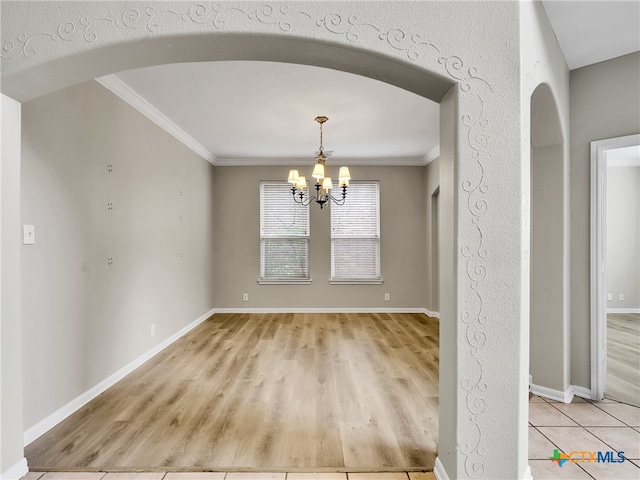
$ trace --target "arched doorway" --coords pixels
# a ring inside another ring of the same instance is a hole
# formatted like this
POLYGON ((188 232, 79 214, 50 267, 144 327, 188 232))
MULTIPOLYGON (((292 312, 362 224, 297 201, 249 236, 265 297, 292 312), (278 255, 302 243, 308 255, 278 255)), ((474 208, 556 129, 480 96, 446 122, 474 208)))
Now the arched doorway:
POLYGON ((530 368, 532 379, 532 392, 561 401, 570 401, 572 395, 569 391, 568 346, 568 320, 566 312, 567 298, 565 238, 567 234, 565 228, 565 174, 564 141, 557 106, 549 85, 540 84, 531 95, 531 267, 530 368))
MULTIPOLYGON (((449 251, 441 252, 440 279, 442 317, 441 348, 444 359, 457 367, 441 380, 439 477, 523 477, 526 469, 525 361, 521 355, 521 298, 523 294, 521 272, 521 212, 519 148, 519 79, 509 73, 519 65, 519 44, 483 36, 481 49, 460 37, 459 31, 467 31, 479 14, 483 32, 492 21, 497 29, 509 25, 511 34, 518 38, 519 10, 510 4, 486 7, 461 3, 410 4, 402 17, 395 19, 392 4, 368 5, 366 10, 355 3, 332 7, 330 14, 321 3, 252 7, 239 3, 219 5, 182 5, 171 7, 93 2, 65 7, 65 3, 47 2, 37 5, 37 16, 18 1, 2 11, 16 20, 3 29, 3 94, 20 101, 81 81, 129 68, 170 62, 224 59, 256 59, 315 65, 347 71, 379 79, 442 103, 440 208, 447 220, 440 225, 449 251), (513 434, 505 435, 492 427, 499 421, 513 434), (412 23, 415 18, 425 19, 420 25, 412 23)), ((20 378, 3 375, 3 390, 20 397, 20 378)), ((2 436, 20 444, 21 432, 13 427, 2 436)), ((3 339, 21 344, 20 330, 3 339)), ((19 297, 19 285, 12 290, 19 297)))

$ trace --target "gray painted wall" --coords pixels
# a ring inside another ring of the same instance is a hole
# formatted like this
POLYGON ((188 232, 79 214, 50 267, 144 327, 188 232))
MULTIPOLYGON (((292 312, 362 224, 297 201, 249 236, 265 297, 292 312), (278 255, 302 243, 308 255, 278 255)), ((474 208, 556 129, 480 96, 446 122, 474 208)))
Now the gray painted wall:
POLYGON ((607 269, 607 292, 613 294, 613 299, 607 302, 607 307, 615 309, 640 309, 640 167, 608 167, 607 172, 607 255, 606 261, 607 269), (624 301, 619 300, 619 294, 624 294, 624 301))
POLYGON ((564 295, 563 258, 563 247, 562 172, 563 166, 562 155, 563 145, 558 145, 532 148, 531 163, 532 170, 531 179, 531 288, 530 343, 530 372, 532 376, 533 384, 562 392, 568 387, 568 379, 564 378, 563 359, 565 336, 563 329, 563 299, 564 295))
POLYGON ((572 71, 570 76, 571 156, 570 180, 571 216, 571 384, 590 388, 590 239, 590 141, 598 140, 640 133, 640 52, 621 57, 572 71))
POLYGON ((564 164, 564 146, 559 111, 549 85, 543 84, 536 89, 531 98, 531 155, 530 159, 531 175, 530 179, 531 199, 530 316, 530 371, 534 385, 564 392, 569 386, 568 369, 563 368, 565 363, 567 332, 565 328, 564 301, 566 296, 564 272, 564 164))
MULTIPOLYGON (((217 228, 214 233, 214 244, 216 260, 215 302, 217 308, 412 308, 425 308, 424 287, 426 280, 425 238, 426 234, 424 177, 425 167, 349 167, 353 180, 380 180, 381 271, 384 283, 380 285, 330 285, 330 210, 320 210, 316 204, 310 205, 310 273, 312 280, 311 285, 261 285, 257 283, 260 271, 259 224, 259 181, 286 179, 290 168, 296 168, 301 172, 312 171, 313 158, 308 164, 295 167, 284 166, 258 167, 216 167, 214 191, 214 207, 217 228), (249 302, 242 302, 242 293, 249 293, 249 302), (390 301, 384 301, 384 293, 390 293, 390 301)), ((330 160, 328 169, 339 168, 332 165, 330 160)))
POLYGON ((36 244, 22 247, 24 398, 24 420, 28 429, 208 311, 214 306, 213 289, 214 260, 212 250, 214 168, 175 139, 96 82, 88 82, 23 103, 22 174, 22 223, 36 225, 36 244), (151 337, 151 324, 156 324, 156 335, 151 337))

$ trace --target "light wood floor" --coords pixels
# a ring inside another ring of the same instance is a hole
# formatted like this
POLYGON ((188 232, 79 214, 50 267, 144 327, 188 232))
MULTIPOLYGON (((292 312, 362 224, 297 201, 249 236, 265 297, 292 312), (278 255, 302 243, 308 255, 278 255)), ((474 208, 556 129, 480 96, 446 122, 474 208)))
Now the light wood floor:
POLYGON ((26 455, 31 471, 122 471, 238 470, 303 471, 432 470, 436 458, 438 430, 438 321, 419 314, 219 314, 209 319, 26 448, 26 455))
POLYGON ((633 405, 640 406, 640 314, 607 314, 607 372, 605 397, 633 405))

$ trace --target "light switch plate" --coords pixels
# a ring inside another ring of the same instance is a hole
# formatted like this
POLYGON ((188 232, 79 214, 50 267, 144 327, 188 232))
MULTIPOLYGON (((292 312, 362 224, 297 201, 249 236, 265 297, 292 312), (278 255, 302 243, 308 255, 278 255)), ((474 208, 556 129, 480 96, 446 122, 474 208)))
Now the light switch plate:
POLYGON ((23 225, 23 244, 26 245, 31 245, 35 244, 35 226, 33 225, 23 225))

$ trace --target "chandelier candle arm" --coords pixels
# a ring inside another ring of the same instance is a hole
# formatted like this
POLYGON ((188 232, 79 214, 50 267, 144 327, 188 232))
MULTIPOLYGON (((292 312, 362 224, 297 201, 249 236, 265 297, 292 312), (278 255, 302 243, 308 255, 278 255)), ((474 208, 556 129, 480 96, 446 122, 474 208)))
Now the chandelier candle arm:
POLYGON ((344 205, 346 198, 347 190, 351 177, 348 167, 340 167, 338 184, 342 191, 341 198, 336 198, 330 194, 333 187, 332 178, 326 175, 326 162, 327 158, 324 153, 323 140, 323 124, 328 121, 328 117, 324 116, 317 116, 314 120, 320 124, 320 145, 319 150, 316 156, 316 162, 311 176, 316 180, 314 186, 317 194, 313 196, 303 190, 308 186, 305 176, 300 176, 298 170, 292 169, 289 171, 288 182, 291 183, 291 190, 294 201, 305 206, 309 205, 311 201, 315 201, 322 208, 331 201, 337 205, 344 205))

